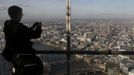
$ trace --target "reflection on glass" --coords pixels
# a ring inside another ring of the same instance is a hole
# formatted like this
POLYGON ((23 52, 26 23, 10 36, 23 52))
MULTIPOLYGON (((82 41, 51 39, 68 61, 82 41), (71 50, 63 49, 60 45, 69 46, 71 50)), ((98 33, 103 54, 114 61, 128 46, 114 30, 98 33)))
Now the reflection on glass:
POLYGON ((44 54, 46 55, 40 54, 42 55, 39 55, 44 64, 44 67, 45 71, 44 69, 45 73, 48 73, 48 75, 65 75, 63 74, 67 73, 67 64, 65 63, 67 63, 66 59, 66 55, 58 54, 44 54))
MULTIPOLYGON (((46 55, 41 54, 39 55, 38 55, 41 59, 43 63, 44 67, 44 71, 43 75, 63 75, 67 73, 67 64, 65 63, 67 63, 66 59, 66 55, 58 54, 44 54, 46 55)), ((0 55, 0 75, 11 75, 11 73, 13 69, 13 68, 12 64, 8 62, 3 58, 1 54, 0 55)))

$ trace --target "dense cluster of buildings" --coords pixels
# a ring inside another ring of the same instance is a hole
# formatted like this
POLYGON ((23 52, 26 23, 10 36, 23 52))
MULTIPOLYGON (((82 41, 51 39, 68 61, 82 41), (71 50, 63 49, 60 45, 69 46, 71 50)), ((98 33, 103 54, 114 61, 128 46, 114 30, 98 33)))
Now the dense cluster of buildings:
MULTIPOLYGON (((70 44, 71 46, 71 50, 77 50, 96 51, 105 51, 109 50, 116 51, 133 51, 134 47, 134 24, 127 21, 123 21, 119 20, 115 21, 107 20, 96 20, 92 19, 94 20, 72 20, 71 35, 70 33, 71 40, 70 44)), ((134 75, 134 56, 130 56, 116 55, 117 56, 111 55, 93 55, 95 56, 89 55, 75 55, 76 58, 82 60, 90 65, 94 64, 94 66, 97 72, 99 70, 108 75, 134 75)), ((43 31, 41 37, 38 39, 37 40, 46 45, 49 46, 59 49, 66 50, 67 39, 66 38, 66 29, 65 20, 48 20, 43 22, 42 29, 43 31)), ((4 37, 4 35, 2 31, 3 27, 0 27, 0 47, 1 51, 3 50, 5 42, 4 37)))
MULTIPOLYGON (((94 20, 92 21, 86 21, 82 22, 78 20, 72 22, 72 29, 70 37, 71 37, 71 49, 74 50, 81 50, 79 49, 88 50, 93 50, 93 51, 97 50, 101 51, 108 50, 128 50, 126 51, 131 50, 134 46, 134 24, 130 23, 123 23, 117 22, 117 23, 109 21, 108 22, 106 21, 101 20, 99 21, 94 20)), ((46 44, 56 46, 54 47, 65 49, 67 41, 66 38, 65 24, 64 20, 63 22, 53 21, 54 20, 50 21, 44 22, 44 24, 42 28, 43 29, 43 33, 41 38, 40 39, 46 44)))

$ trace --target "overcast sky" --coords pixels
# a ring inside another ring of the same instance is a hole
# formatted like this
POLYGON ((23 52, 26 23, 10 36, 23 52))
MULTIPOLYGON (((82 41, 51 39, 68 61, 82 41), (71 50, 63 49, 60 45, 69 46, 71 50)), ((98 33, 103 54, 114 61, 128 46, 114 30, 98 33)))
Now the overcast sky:
MULTIPOLYGON (((72 18, 104 18, 134 18, 134 0, 71 0, 71 6, 72 18)), ((0 19, 6 19, 8 18, 7 11, 8 7, 12 5, 17 5, 23 8, 23 11, 24 15, 23 19, 37 19, 54 18, 61 18, 65 19, 65 15, 66 9, 65 11, 66 5, 65 7, 66 1, 64 0, 0 0, 0 19)))

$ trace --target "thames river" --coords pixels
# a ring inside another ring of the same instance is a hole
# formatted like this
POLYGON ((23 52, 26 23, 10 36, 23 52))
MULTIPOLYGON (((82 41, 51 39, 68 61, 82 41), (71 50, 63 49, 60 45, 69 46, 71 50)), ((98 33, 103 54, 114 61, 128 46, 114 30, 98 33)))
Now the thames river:
MULTIPOLYGON (((43 63, 47 63, 49 66, 49 75, 67 75, 67 66, 66 55, 64 54, 41 54, 39 55, 43 63)), ((87 75, 91 74, 94 75, 92 74, 97 75, 106 75, 102 73, 103 72, 97 71, 94 73, 94 71, 93 67, 91 67, 88 63, 84 62, 81 58, 81 60, 77 60, 74 56, 75 55, 71 55, 70 64, 70 71, 71 73, 69 74, 74 75, 83 75, 87 74, 87 75)), ((11 69, 7 66, 9 66, 8 62, 5 61, 1 55, 0 56, 0 75, 11 75, 10 73, 11 69), (6 64, 8 65, 5 65, 6 64)), ((58 50, 56 49, 51 47, 40 43, 39 42, 35 42, 37 43, 34 43, 33 47, 38 50, 58 50)))

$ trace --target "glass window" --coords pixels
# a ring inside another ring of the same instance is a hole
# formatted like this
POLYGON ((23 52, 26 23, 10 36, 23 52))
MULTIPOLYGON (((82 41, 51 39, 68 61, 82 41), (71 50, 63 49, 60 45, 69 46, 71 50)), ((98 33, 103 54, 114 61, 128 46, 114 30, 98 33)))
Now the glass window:
MULTIPOLYGON (((0 0, 0 16, 1 14, 0 23, 0 51, 1 53, 4 48, 5 44, 3 29, 4 25, 3 25, 5 20, 9 19, 7 12, 9 6, 13 5, 17 5, 23 8, 23 13, 24 15, 21 22, 25 24, 26 26, 31 27, 34 22, 37 21, 42 22, 42 34, 40 38, 32 40, 34 42, 33 47, 37 50, 37 54, 41 59, 43 62, 45 74, 46 73, 49 75, 90 75, 88 74, 97 75, 104 75, 111 74, 109 75, 129 74, 133 74, 134 72, 134 59, 132 54, 134 47, 134 11, 132 10, 134 6, 133 5, 134 1, 130 0, 71 0, 71 31, 67 37, 68 33, 66 32, 66 28, 67 20, 66 16, 70 14, 67 13, 66 0, 16 0, 12 1, 8 0, 0 0), (67 46, 71 46, 67 48, 67 46), (67 39, 70 38, 69 40, 67 39)), ((12 70, 11 67, 12 67, 11 63, 6 62, 0 53, 0 64, 4 64, 0 67, 0 75, 3 75, 10 74, 12 70)))

